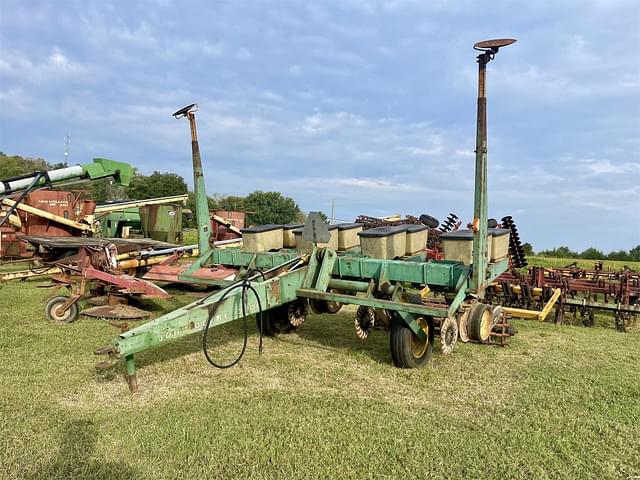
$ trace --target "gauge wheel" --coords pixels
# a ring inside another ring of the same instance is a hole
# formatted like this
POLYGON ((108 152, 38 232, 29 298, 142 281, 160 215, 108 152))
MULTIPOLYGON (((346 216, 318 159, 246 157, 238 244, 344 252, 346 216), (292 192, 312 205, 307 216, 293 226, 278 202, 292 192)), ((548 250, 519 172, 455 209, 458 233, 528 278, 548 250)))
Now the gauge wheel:
POLYGON ((458 330, 460 339, 463 343, 467 343, 470 339, 468 333, 468 322, 470 313, 470 309, 466 309, 459 317, 458 324, 458 330))
POLYGON ((483 342, 487 342, 490 336, 493 327, 492 322, 492 310, 489 305, 478 303, 471 310, 467 327, 467 331, 470 339, 473 340, 483 342))
POLYGON ((48 301, 45 307, 45 315, 48 320, 57 325, 65 325, 74 322, 78 317, 79 311, 77 303, 72 304, 64 313, 58 313, 58 308, 68 301, 68 297, 64 296, 56 296, 48 301))
POLYGON ((329 313, 327 309, 326 301, 314 299, 309 299, 309 305, 312 311, 317 314, 329 313))
POLYGON ((419 339, 401 319, 396 319, 392 322, 390 338, 390 349, 392 358, 395 365, 400 368, 418 368, 424 366, 429 360, 432 354, 435 334, 434 331, 433 321, 431 317, 419 317, 415 320, 426 335, 426 340, 419 339))
POLYGON ((310 299, 309 304, 311 308, 314 312, 318 314, 329 313, 334 314, 340 311, 343 305, 342 302, 323 300, 314 299, 310 299))

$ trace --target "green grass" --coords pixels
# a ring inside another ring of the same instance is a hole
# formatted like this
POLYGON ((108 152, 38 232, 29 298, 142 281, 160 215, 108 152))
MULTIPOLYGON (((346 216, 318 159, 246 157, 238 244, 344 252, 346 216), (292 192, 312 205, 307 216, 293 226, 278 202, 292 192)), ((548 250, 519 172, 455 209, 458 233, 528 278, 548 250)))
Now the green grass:
POLYGON ((527 258, 529 266, 558 267, 563 267, 572 264, 573 262, 577 262, 577 266, 583 268, 588 268, 593 269, 595 264, 602 261, 604 269, 620 270, 626 266, 636 271, 640 271, 640 262, 608 260, 596 260, 574 259, 548 257, 536 256, 528 256, 527 258))
MULTIPOLYGON (((421 370, 398 370, 391 365, 386 334, 378 331, 365 343, 353 335, 353 310, 336 315, 312 316, 296 333, 266 340, 264 355, 257 355, 257 336, 252 328, 247 354, 238 367, 222 371, 208 366, 200 350, 201 339, 195 336, 137 356, 140 393, 131 396, 126 387, 121 366, 108 374, 95 373, 93 350, 117 334, 113 326, 86 318, 63 328, 48 324, 42 313, 48 290, 36 288, 37 281, 0 286, 0 479, 71 478, 76 479, 271 478, 389 478, 486 478, 627 478, 640 475, 640 363, 639 332, 621 334, 608 329, 561 326, 520 321, 511 346, 504 348, 462 344, 447 358, 436 352, 430 364, 421 370)), ((227 359, 241 347, 241 324, 216 333, 227 359)), ((183 293, 175 300, 156 305, 156 311, 194 299, 183 293)))

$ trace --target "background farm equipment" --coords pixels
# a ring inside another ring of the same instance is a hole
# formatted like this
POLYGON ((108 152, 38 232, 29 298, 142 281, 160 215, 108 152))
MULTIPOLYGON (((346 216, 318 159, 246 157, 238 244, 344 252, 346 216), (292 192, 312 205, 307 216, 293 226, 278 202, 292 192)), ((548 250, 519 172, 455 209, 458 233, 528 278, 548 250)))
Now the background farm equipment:
POLYGON ((132 200, 120 202, 110 202, 96 206, 94 223, 99 222, 99 231, 101 236, 111 238, 126 238, 135 232, 146 238, 172 243, 180 243, 182 239, 182 230, 184 207, 187 201, 188 194, 179 195, 139 200, 132 200))
POLYGON ((229 240, 241 238, 241 229, 245 227, 245 220, 246 216, 244 212, 234 211, 218 210, 211 215, 212 223, 212 236, 213 240, 218 241, 229 240))
POLYGON ((133 175, 133 168, 127 164, 107 159, 97 158, 91 163, 46 171, 42 171, 2 180, 0 184, 0 257, 28 257, 32 254, 19 239, 22 234, 56 236, 90 235, 93 230, 90 219, 95 211, 95 203, 84 197, 83 192, 73 191, 52 191, 47 189, 81 181, 112 177, 119 185, 128 185, 133 175))
MULTIPOLYGON (((246 236, 244 250, 212 248, 210 223, 195 121, 196 104, 190 105, 173 114, 177 118, 187 117, 190 122, 198 230, 199 259, 180 277, 195 280, 191 273, 202 268, 227 268, 235 272, 234 280, 218 291, 134 329, 120 334, 110 343, 94 353, 107 356, 96 368, 108 370, 124 358, 128 384, 132 392, 138 388, 134 355, 191 334, 202 333, 204 355, 211 364, 220 368, 230 367, 240 360, 246 348, 248 334, 246 317, 254 315, 260 336, 289 332, 305 323, 310 307, 317 312, 334 313, 344 304, 357 305, 358 309, 354 325, 356 334, 365 339, 374 328, 390 331, 390 351, 394 365, 403 368, 421 367, 430 360, 437 331, 443 354, 451 353, 458 339, 503 345, 514 332, 502 308, 483 302, 487 287, 508 268, 508 244, 503 242, 504 252, 489 247, 487 216, 487 156, 485 77, 487 64, 502 46, 510 45, 516 40, 493 40, 473 45, 482 52, 477 58, 479 66, 478 111, 474 216, 468 242, 462 243, 464 260, 429 260, 424 252, 407 256, 407 226, 388 226, 359 233, 368 237, 360 236, 361 249, 339 251, 328 246, 333 234, 318 214, 310 214, 301 235, 312 250, 274 249, 273 245, 284 246, 284 230, 282 226, 267 226, 251 230, 251 243, 246 236), (237 320, 244 320, 244 345, 238 357, 230 363, 222 364, 212 358, 209 348, 210 329, 237 320)), ((445 229, 452 230, 458 219, 451 217, 445 229)), ((202 284, 225 284, 199 279, 202 284)))
POLYGON ((187 199, 187 194, 136 201, 116 202, 98 206, 87 195, 87 191, 77 190, 68 191, 51 189, 73 183, 111 177, 120 185, 127 185, 133 173, 132 167, 127 164, 105 159, 94 159, 94 163, 82 166, 68 167, 47 172, 36 172, 32 174, 3 180, 0 199, 0 258, 31 258, 35 252, 20 240, 23 236, 48 237, 75 237, 101 235, 111 237, 121 236, 123 232, 128 233, 128 227, 135 226, 143 235, 162 241, 176 242, 181 240, 182 222, 182 208, 187 199))
POLYGON ((81 235, 91 232, 91 225, 83 219, 88 215, 92 215, 96 204, 82 197, 81 192, 67 192, 35 191, 40 189, 88 180, 94 180, 111 177, 120 185, 128 185, 133 175, 133 168, 127 164, 107 159, 95 158, 92 163, 45 171, 41 171, 6 179, 0 181, 0 258, 7 257, 20 258, 32 255, 20 241, 20 235, 24 234, 68 236, 73 235, 81 235))
POLYGON ((556 323, 563 324, 566 312, 575 318, 579 316, 583 326, 593 326, 596 312, 613 315, 613 327, 622 332, 633 322, 640 311, 640 273, 627 267, 617 270, 603 268, 602 262, 597 262, 593 269, 579 268, 576 264, 553 268, 534 266, 524 270, 528 263, 514 219, 510 216, 502 217, 502 227, 510 231, 509 251, 510 268, 497 279, 495 283, 488 288, 488 298, 492 303, 504 305, 507 312, 518 317, 542 321, 553 318, 556 323))
POLYGON ((31 263, 30 267, 26 269, 5 271, 0 274, 0 282, 46 276, 60 272, 59 264, 64 265, 74 261, 81 248, 86 247, 95 249, 111 244, 115 246, 117 252, 118 268, 130 274, 142 275, 148 266, 165 261, 176 250, 192 251, 194 247, 177 247, 173 245, 148 239, 107 239, 96 237, 47 237, 25 236, 20 240, 29 244, 30 248, 38 252, 38 260, 31 263), (163 255, 153 255, 159 251, 163 251, 163 255))
POLYGON ((640 311, 640 273, 627 268, 616 270, 604 269, 601 262, 592 269, 579 268, 574 265, 561 268, 530 267, 525 274, 516 268, 503 273, 489 289, 489 297, 492 301, 506 305, 513 314, 526 318, 546 319, 547 315, 536 318, 535 314, 543 311, 547 307, 546 313, 550 314, 551 308, 555 306, 555 323, 563 323, 566 312, 575 317, 579 316, 583 325, 589 326, 594 324, 594 314, 598 312, 613 314, 613 326, 620 331, 625 331, 640 311))
MULTIPOLYGON (((45 312, 47 318, 57 324, 69 323, 75 321, 79 314, 78 301, 88 294, 93 300, 100 299, 99 305, 80 312, 85 315, 104 318, 131 319, 147 317, 148 313, 136 307, 129 305, 129 298, 169 298, 169 293, 150 282, 125 273, 118 259, 120 252, 115 244, 107 242, 78 244, 78 253, 61 261, 53 261, 48 265, 58 269, 58 273, 51 275, 52 285, 57 292, 62 286, 70 291, 68 296, 55 296, 46 303, 45 312)), ((135 269, 134 263, 129 267, 135 269)), ((125 245, 125 249, 133 245, 125 245)))

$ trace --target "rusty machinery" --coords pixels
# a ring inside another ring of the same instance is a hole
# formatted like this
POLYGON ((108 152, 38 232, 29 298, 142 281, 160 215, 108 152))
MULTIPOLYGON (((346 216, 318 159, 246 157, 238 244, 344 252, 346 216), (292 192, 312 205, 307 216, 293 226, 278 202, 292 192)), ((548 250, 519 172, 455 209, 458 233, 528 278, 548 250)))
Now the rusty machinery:
MULTIPOLYGON (((56 295, 49 299, 44 309, 47 319, 57 324, 64 324, 74 322, 80 313, 90 316, 115 319, 136 319, 148 317, 148 312, 128 304, 131 298, 169 298, 169 294, 163 289, 148 281, 136 277, 125 272, 146 264, 144 260, 127 259, 128 255, 140 248, 139 244, 125 240, 118 240, 118 246, 112 240, 72 238, 30 238, 31 241, 49 248, 65 248, 72 244, 77 253, 71 256, 47 262, 46 266, 51 269, 50 273, 53 289, 56 294, 62 287, 68 290, 68 295, 56 295), (87 296, 95 306, 79 312, 78 301, 87 296)), ((146 247, 172 247, 169 245, 146 241, 146 247)), ((162 253, 168 253, 166 249, 162 253)))
POLYGON ((493 285, 488 288, 488 298, 493 302, 505 305, 514 316, 539 320, 552 319, 559 324, 564 322, 566 312, 580 318, 582 325, 589 326, 594 324, 595 312, 613 314, 613 325, 619 331, 625 331, 640 312, 640 273, 625 267, 619 270, 605 269, 600 261, 591 269, 577 267, 575 264, 560 268, 530 267, 524 272, 520 269, 513 268, 499 276, 493 285), (555 315, 551 316, 552 309, 555 308, 555 315))
POLYGON ((59 235, 72 231, 79 235, 89 233, 93 227, 83 218, 94 213, 95 203, 82 198, 77 192, 65 192, 37 191, 54 186, 60 186, 80 181, 112 178, 121 185, 128 185, 133 175, 133 167, 125 163, 102 158, 95 158, 92 163, 72 166, 46 171, 39 171, 6 179, 0 180, 0 256, 19 257, 29 255, 17 237, 16 231, 25 228, 32 230, 33 234, 59 235))

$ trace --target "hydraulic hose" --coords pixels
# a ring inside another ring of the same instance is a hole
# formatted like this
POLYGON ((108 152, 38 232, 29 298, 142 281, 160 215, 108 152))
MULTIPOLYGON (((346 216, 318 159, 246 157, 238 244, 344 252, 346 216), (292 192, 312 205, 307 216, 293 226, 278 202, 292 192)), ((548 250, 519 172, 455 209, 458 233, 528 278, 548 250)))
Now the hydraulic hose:
POLYGON ((208 362, 213 366, 220 369, 224 369, 229 368, 237 364, 245 354, 248 340, 248 323, 246 309, 247 292, 252 292, 257 301, 260 330, 259 345, 259 352, 261 355, 263 348, 263 314, 261 302, 257 292, 246 277, 243 281, 229 287, 215 305, 210 311, 206 322, 203 334, 203 352, 208 362), (208 335, 212 320, 217 312, 219 306, 232 291, 237 289, 242 289, 241 295, 243 322, 244 336, 242 349, 236 359, 227 364, 220 364, 211 358, 208 347, 208 335))

